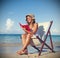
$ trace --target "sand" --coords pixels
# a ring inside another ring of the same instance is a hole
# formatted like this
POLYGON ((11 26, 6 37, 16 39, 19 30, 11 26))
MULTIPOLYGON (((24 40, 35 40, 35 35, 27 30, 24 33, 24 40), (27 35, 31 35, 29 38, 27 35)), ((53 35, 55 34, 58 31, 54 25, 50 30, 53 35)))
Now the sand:
POLYGON ((0 54, 0 58, 60 58, 60 52, 51 53, 45 52, 44 51, 41 55, 41 56, 38 57, 38 54, 33 54, 23 55, 19 55, 15 53, 16 54, 0 54))
MULTIPOLYGON (((38 53, 31 54, 25 55, 19 55, 16 53, 0 53, 0 58, 56 58, 60 58, 60 51, 56 51, 55 53, 51 52, 47 51, 49 52, 42 52, 40 56, 38 57, 38 53)), ((20 46, 20 43, 12 44, 8 43, 10 44, 8 44, 2 43, 4 44, 0 44, 0 47, 7 47, 18 46, 16 47, 20 46)), ((54 43, 54 46, 60 46, 60 43, 54 43)))

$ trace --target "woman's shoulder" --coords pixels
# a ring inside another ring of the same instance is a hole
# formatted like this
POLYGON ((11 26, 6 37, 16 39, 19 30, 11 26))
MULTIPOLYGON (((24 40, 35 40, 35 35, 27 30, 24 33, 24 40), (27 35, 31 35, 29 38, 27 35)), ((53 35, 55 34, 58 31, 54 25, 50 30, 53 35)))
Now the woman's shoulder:
POLYGON ((34 25, 38 25, 38 23, 34 23, 34 25))
POLYGON ((38 23, 35 23, 33 24, 38 26, 38 23))

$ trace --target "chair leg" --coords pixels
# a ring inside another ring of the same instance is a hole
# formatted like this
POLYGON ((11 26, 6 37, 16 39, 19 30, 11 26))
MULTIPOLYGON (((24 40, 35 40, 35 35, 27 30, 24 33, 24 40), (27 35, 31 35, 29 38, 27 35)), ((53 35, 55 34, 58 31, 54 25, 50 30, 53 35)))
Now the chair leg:
POLYGON ((51 34, 49 30, 49 32, 50 41, 51 45, 51 46, 53 50, 53 44, 51 34))
POLYGON ((39 55, 40 57, 44 44, 44 43, 42 43, 42 47, 40 49, 39 55))
POLYGON ((41 46, 39 56, 41 53, 44 45, 45 45, 51 50, 52 50, 53 53, 55 51, 51 48, 50 47, 49 45, 48 45, 41 39, 37 36, 37 37, 42 44, 42 48, 41 46))
MULTIPOLYGON (((43 41, 38 36, 37 37, 41 42, 42 43, 42 47, 40 48, 40 51, 39 54, 38 54, 40 57, 42 50, 46 40, 46 38, 45 38, 45 40, 43 41)), ((46 37, 47 37, 47 36, 46 37)))
POLYGON ((44 42, 43 40, 42 42, 41 38, 40 40, 42 44, 43 42, 46 47, 47 46, 51 51, 52 49, 52 52, 54 52, 52 48, 48 45, 45 43, 44 42))

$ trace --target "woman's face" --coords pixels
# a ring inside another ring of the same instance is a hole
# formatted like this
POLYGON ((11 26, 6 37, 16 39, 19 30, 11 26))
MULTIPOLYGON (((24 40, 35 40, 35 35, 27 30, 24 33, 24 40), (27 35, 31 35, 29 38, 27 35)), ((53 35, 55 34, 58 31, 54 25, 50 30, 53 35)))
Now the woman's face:
POLYGON ((28 23, 31 23, 32 22, 32 18, 29 16, 26 17, 28 23))

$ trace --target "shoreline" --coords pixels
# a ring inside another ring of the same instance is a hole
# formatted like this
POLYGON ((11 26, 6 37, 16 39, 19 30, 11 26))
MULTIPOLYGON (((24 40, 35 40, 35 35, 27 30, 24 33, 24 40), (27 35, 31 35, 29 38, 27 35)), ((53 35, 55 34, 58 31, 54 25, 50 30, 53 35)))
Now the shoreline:
MULTIPOLYGON (((17 46, 21 46, 23 44, 21 43, 0 43, 0 47, 12 47, 15 46, 13 47, 17 46)), ((53 45, 56 46, 60 46, 60 42, 54 42, 53 45)), ((40 43, 40 45, 41 45, 41 44, 40 43)), ((49 45, 50 45, 50 44, 49 43, 49 45)))
POLYGON ((20 46, 22 44, 20 43, 0 43, 0 47, 14 47, 12 46, 16 47, 14 46, 20 46))

